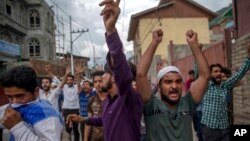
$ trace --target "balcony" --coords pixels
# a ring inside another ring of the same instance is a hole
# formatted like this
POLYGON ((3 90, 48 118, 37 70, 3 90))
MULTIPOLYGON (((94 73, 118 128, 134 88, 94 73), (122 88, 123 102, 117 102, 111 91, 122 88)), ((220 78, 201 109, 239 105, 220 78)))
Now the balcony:
POLYGON ((20 21, 16 18, 10 16, 6 14, 4 16, 0 16, 0 25, 1 25, 21 35, 26 35, 27 31, 26 24, 28 23, 24 22, 26 23, 20 23, 20 21))

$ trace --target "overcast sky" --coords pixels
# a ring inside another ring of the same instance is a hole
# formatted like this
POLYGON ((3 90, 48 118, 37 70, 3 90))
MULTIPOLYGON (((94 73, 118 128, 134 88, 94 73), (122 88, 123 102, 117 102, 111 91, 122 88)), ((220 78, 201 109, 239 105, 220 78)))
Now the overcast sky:
MULTIPOLYGON (((59 20, 55 24, 57 25, 57 29, 62 33, 64 28, 64 31, 66 36, 65 51, 70 51, 69 44, 69 15, 71 15, 73 19, 73 30, 84 29, 89 29, 89 32, 85 33, 76 40, 74 42, 74 54, 85 56, 90 58, 92 60, 89 64, 91 67, 93 64, 93 46, 95 46, 96 54, 96 58, 101 58, 97 60, 97 64, 101 64, 105 63, 104 60, 107 49, 105 42, 104 33, 105 32, 101 16, 100 15, 102 8, 97 5, 102 1, 100 0, 46 0, 49 5, 54 5, 53 8, 55 15, 59 20), (54 1, 57 4, 59 8, 53 4, 54 1), (62 22, 64 25, 63 29, 62 22)), ((160 0, 121 0, 120 6, 121 8, 121 13, 117 24, 117 28, 124 45, 125 51, 127 52, 132 50, 132 42, 126 42, 129 25, 131 15, 153 7, 157 6, 160 0)), ((231 2, 231 0, 193 0, 213 11, 217 11, 223 7, 228 6, 231 2)), ((57 46, 63 46, 62 37, 57 36, 57 46)), ((74 34, 72 39, 74 39, 80 34, 74 34)), ((56 49, 59 50, 59 48, 56 49)))

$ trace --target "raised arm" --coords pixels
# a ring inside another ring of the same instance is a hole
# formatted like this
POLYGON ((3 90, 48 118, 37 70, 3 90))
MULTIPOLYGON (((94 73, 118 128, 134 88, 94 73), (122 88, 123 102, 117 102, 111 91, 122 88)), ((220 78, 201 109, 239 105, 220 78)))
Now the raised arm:
POLYGON ((146 103, 150 98, 152 94, 151 93, 151 85, 147 77, 147 74, 151 64, 153 57, 154 54, 160 42, 162 41, 163 33, 161 29, 159 29, 154 31, 153 30, 152 36, 152 40, 149 46, 146 50, 142 56, 138 65, 137 66, 137 75, 136 79, 137 83, 137 89, 142 98, 143 102, 146 103))
POLYGON ((101 5, 99 6, 104 6, 104 8, 101 14, 103 17, 103 21, 105 26, 106 32, 106 40, 109 51, 107 57, 107 61, 112 72, 115 80, 115 82, 118 88, 119 92, 120 95, 124 95, 128 94, 127 90, 128 91, 132 90, 132 82, 133 78, 132 73, 128 64, 126 60, 126 57, 123 51, 123 46, 119 36, 116 29, 115 25, 119 16, 120 12, 119 4, 120 0, 114 1, 109 0, 105 0, 99 4, 101 5))
MULTIPOLYGON (((197 77, 198 79, 199 73, 198 67, 195 61, 193 65, 194 74, 194 78, 196 81, 197 77)), ((200 42, 199 44, 198 44, 200 49, 202 50, 203 46, 200 42)))
POLYGON ((51 66, 49 65, 45 65, 44 69, 46 73, 47 73, 49 77, 53 78, 54 75, 52 71, 51 70, 51 66))
POLYGON ((249 70, 250 68, 250 43, 248 43, 247 46, 247 52, 248 54, 246 58, 243 62, 241 66, 238 71, 231 76, 223 85, 227 87, 229 89, 233 88, 244 76, 249 70))
POLYGON ((76 71, 75 75, 76 73, 77 85, 78 89, 78 93, 79 95, 82 91, 82 87, 80 83, 81 83, 81 77, 85 70, 85 69, 81 64, 77 64, 75 68, 75 73, 76 71))
POLYGON ((44 69, 47 74, 52 80, 52 82, 56 83, 58 85, 62 84, 61 83, 61 82, 56 76, 56 74, 55 76, 51 69, 51 66, 50 65, 46 65, 44 69))
POLYGON ((66 70, 65 75, 63 79, 61 84, 60 85, 61 90, 64 86, 66 82, 67 78, 71 72, 70 66, 68 66, 66 70))
POLYGON ((189 45, 193 55, 196 63, 197 63, 199 74, 198 78, 192 83, 190 88, 190 92, 193 98, 194 102, 198 103, 201 101, 206 89, 207 89, 208 83, 210 79, 210 73, 208 63, 200 47, 199 46, 197 33, 191 30, 188 30, 186 34, 186 39, 189 45))
POLYGON ((116 28, 115 25, 120 13, 120 9, 119 6, 120 0, 112 1, 114 0, 105 0, 98 5, 103 6, 105 6, 101 13, 101 16, 103 16, 103 19, 107 35, 111 35, 112 33, 116 32, 116 28))

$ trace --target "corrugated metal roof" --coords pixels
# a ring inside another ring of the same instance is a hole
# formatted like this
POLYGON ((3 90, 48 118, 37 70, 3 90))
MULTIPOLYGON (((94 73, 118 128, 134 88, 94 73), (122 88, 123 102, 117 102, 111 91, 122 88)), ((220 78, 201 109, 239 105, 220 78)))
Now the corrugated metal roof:
POLYGON ((212 28, 214 26, 222 24, 220 23, 228 19, 232 19, 233 17, 233 11, 232 6, 231 4, 228 8, 224 9, 221 11, 220 10, 220 15, 219 15, 215 18, 209 23, 209 27, 212 28))

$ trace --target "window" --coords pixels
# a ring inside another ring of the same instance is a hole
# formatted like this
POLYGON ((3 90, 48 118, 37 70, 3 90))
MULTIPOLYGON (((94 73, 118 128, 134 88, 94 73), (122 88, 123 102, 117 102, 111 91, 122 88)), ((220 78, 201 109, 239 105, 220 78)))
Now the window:
POLYGON ((40 27, 40 16, 38 11, 34 9, 33 9, 31 10, 30 11, 30 27, 35 28, 36 27, 40 27))
POLYGON ((10 15, 11 15, 11 6, 7 4, 6 5, 6 13, 10 15))
POLYGON ((29 50, 31 58, 33 56, 40 56, 40 44, 38 40, 37 39, 33 39, 29 41, 29 50))
POLYGON ((6 2, 6 13, 10 15, 11 15, 12 11, 11 13, 12 5, 12 1, 8 0, 6 2))

